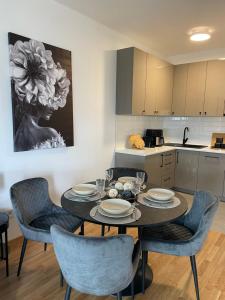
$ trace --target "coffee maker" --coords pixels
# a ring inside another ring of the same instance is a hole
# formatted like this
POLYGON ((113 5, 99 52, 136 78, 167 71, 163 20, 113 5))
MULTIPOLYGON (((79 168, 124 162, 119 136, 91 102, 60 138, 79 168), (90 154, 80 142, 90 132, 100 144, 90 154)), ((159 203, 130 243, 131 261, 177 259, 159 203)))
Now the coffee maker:
POLYGON ((149 147, 149 148, 162 146, 164 143, 163 130, 161 129, 146 129, 145 134, 143 137, 143 139, 145 143, 145 147, 149 147))

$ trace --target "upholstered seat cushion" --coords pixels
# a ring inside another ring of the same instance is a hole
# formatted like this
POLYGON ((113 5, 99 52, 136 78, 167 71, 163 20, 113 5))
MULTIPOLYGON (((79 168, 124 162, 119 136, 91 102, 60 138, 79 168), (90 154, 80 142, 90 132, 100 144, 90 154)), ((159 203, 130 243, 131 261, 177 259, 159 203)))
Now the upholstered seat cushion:
POLYGON ((58 225, 65 229, 66 230, 71 232, 76 231, 74 230, 78 228, 78 226, 82 224, 82 221, 79 219, 75 217, 70 214, 65 212, 66 213, 59 213, 44 215, 39 217, 35 219, 29 224, 31 227, 35 227, 35 228, 47 231, 50 233, 50 228, 53 224, 58 225))
POLYGON ((192 253, 197 243, 193 244, 191 241, 194 234, 188 227, 182 225, 170 223, 165 225, 154 227, 156 228, 144 228, 142 234, 142 239, 141 243, 142 245, 142 249, 145 250, 155 252, 175 255, 179 256, 188 255, 189 257, 189 253, 192 253))
POLYGON ((143 232, 143 239, 151 240, 172 241, 176 241, 181 240, 185 241, 190 239, 193 235, 192 231, 188 228, 182 225, 176 224, 170 223, 172 224, 168 224, 149 229, 144 227, 143 232))
POLYGON ((9 218, 7 214, 5 213, 0 212, 0 232, 3 231, 5 231, 8 227, 9 218))

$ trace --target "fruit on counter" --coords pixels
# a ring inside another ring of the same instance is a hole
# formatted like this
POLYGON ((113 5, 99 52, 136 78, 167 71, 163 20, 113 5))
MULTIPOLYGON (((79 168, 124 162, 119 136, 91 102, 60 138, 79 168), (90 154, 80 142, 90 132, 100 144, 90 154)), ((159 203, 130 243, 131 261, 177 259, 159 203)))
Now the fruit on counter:
POLYGON ((132 134, 134 135, 130 135, 129 138, 129 142, 132 147, 138 149, 142 149, 140 150, 144 149, 145 144, 143 139, 142 139, 141 135, 137 134, 132 134))

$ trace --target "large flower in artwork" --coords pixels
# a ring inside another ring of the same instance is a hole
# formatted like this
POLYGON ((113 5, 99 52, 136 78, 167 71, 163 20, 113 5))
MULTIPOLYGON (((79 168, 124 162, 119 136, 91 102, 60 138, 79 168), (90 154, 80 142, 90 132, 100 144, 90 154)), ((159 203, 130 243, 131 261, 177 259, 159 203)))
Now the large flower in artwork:
POLYGON ((66 76, 66 72, 59 63, 55 64, 50 50, 46 50, 43 43, 31 39, 31 40, 23 42, 19 40, 14 45, 10 45, 10 67, 11 77, 14 83, 15 91, 20 102, 35 105, 39 102, 42 105, 51 107, 54 109, 58 109, 58 107, 64 107, 66 103, 66 99, 69 92, 70 81, 66 76))

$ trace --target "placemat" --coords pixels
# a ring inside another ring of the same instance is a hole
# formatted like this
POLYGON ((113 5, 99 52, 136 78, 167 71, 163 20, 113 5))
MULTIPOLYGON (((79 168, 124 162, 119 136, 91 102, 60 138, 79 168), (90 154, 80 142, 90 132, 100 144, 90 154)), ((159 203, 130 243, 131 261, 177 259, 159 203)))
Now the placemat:
POLYGON ((157 203, 154 203, 149 201, 144 198, 145 194, 140 194, 137 201, 143 205, 154 208, 163 209, 167 209, 174 208, 180 205, 181 201, 176 197, 175 196, 173 197, 174 201, 171 203, 169 203, 165 205, 161 205, 157 203))
MULTIPOLYGON (((94 196, 85 198, 83 197, 76 196, 70 191, 72 190, 69 190, 64 193, 64 197, 72 201, 81 202, 91 202, 96 201, 100 199, 100 195, 98 194, 94 196)), ((103 197, 107 196, 106 195, 105 191, 102 196, 103 197)))
POLYGON ((135 208, 135 213, 130 215, 130 216, 118 218, 112 218, 104 216, 98 212, 98 206, 96 206, 92 208, 90 212, 90 216, 97 221, 102 223, 113 224, 126 224, 134 222, 141 218, 141 211, 137 208, 135 208))

